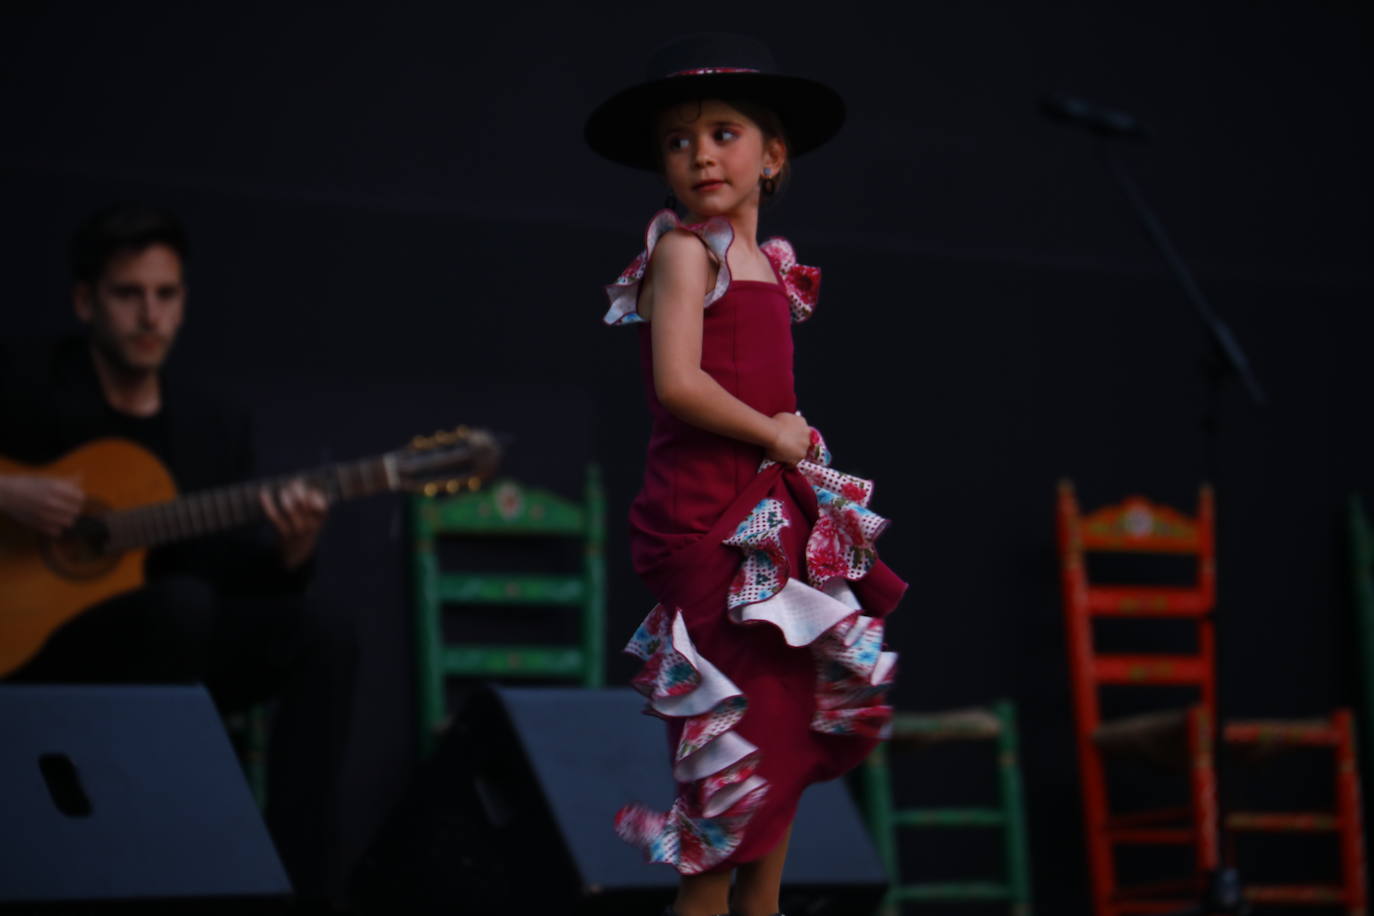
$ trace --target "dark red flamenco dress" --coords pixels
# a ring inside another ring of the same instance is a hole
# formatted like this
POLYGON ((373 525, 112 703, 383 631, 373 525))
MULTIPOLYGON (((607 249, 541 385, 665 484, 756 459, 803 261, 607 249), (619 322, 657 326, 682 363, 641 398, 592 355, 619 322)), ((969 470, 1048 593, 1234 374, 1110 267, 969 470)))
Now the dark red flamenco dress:
MULTIPOLYGON (((644 484, 630 511, 634 566, 659 599, 626 648, 646 663, 633 683, 648 699, 646 711, 666 720, 677 796, 667 813, 632 804, 617 814, 616 829, 623 838, 644 847, 649 860, 673 865, 682 875, 718 871, 760 858, 772 850, 793 818, 801 793, 811 783, 838 777, 862 761, 886 732, 892 714, 883 697, 895 672, 895 654, 883 649, 883 621, 906 587, 877 557, 872 543, 888 522, 867 509, 872 483, 831 469, 824 444, 814 430, 812 453, 794 470, 765 460, 762 449, 690 426, 665 411, 653 393, 650 334, 634 308, 648 256, 664 233, 680 226, 675 215, 664 210, 650 223, 645 250, 608 291, 611 301, 607 324, 640 324, 645 384, 653 420, 644 484)), ((733 235, 724 219, 687 227, 701 238, 721 264, 717 287, 705 299, 701 367, 729 392, 766 415, 794 410, 791 324, 809 317, 820 281, 817 269, 797 264, 789 243, 775 238, 762 245, 781 282, 731 281, 725 257, 733 235)))

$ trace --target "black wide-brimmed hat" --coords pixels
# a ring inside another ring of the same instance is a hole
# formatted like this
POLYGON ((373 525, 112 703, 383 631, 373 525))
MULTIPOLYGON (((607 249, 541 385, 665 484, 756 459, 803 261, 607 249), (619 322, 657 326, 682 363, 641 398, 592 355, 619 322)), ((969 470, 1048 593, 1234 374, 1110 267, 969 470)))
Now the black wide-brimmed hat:
POLYGON ((728 101, 751 101, 773 111, 782 123, 790 155, 796 157, 823 144, 837 133, 845 118, 845 105, 837 92, 814 80, 777 73, 771 53, 761 42, 743 36, 707 32, 675 39, 657 50, 650 58, 647 81, 618 93, 598 107, 587 120, 583 136, 595 152, 611 160, 637 168, 656 170, 660 167, 652 130, 654 117, 665 108, 684 101, 712 98, 728 101))

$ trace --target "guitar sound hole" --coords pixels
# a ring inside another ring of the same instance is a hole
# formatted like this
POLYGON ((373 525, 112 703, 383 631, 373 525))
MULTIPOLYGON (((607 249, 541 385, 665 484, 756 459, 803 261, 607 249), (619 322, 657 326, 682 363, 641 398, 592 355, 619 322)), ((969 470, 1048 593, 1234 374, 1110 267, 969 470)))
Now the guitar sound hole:
POLYGON ((42 551, 45 562, 53 572, 67 579, 89 579, 98 577, 116 566, 120 556, 107 552, 110 532, 99 514, 107 508, 91 500, 84 508, 84 512, 70 529, 55 539, 49 539, 44 542, 42 551))

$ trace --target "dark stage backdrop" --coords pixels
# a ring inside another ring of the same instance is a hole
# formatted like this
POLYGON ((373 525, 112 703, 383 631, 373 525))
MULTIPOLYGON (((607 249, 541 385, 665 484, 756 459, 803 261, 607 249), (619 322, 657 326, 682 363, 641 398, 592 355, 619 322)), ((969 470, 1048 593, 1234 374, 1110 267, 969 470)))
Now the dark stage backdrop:
MULTIPOLYGON (((1313 714, 1355 700, 1340 514, 1348 490, 1374 490, 1369 405, 1371 253, 1369 12, 1364 4, 1259 2, 987 3, 920 4, 894 20, 890 4, 697 8, 526 3, 429 9, 219 4, 118 6, 26 3, 0 13, 0 248, 6 264, 3 334, 29 338, 71 329, 63 251, 68 231, 87 210, 120 197, 160 202, 183 213, 193 233, 192 303, 175 364, 256 408, 267 470, 372 452, 460 420, 514 432, 509 470, 573 494, 587 459, 605 469, 611 510, 609 648, 617 650, 651 601, 629 568, 622 518, 638 483, 646 432, 633 331, 601 328, 601 289, 636 252, 661 184, 596 160, 580 143, 581 119, 601 97, 639 74, 647 48, 673 33, 707 24, 765 36, 785 67, 833 83, 852 106, 842 139, 796 164, 794 185, 763 227, 790 235, 804 261, 825 267, 824 294, 815 320, 796 331, 801 406, 827 436, 839 467, 878 479, 876 509, 895 520, 882 552, 913 586, 890 632, 903 660, 895 701, 907 708, 946 708, 1011 695, 1021 704, 1037 895, 1044 913, 1083 912, 1086 886, 1053 539, 1054 482, 1068 474, 1089 506, 1138 490, 1189 508, 1204 470, 1204 333, 1099 162, 1092 137, 1044 122, 1036 108, 1044 92, 1063 88, 1132 111, 1154 131, 1154 143, 1122 151, 1208 293, 1247 349, 1273 403, 1260 411, 1233 382, 1221 393, 1218 450, 1225 696, 1237 714, 1313 714)), ((332 879, 335 887, 402 791, 415 762, 401 502, 380 499, 337 508, 324 541, 315 601, 358 637, 361 651, 332 879)), ((921 776, 926 794, 974 792, 971 781, 939 766, 921 776)), ((969 867, 925 846, 921 864, 949 874, 969 867)), ((625 683, 632 666, 613 655, 611 682, 625 683)))

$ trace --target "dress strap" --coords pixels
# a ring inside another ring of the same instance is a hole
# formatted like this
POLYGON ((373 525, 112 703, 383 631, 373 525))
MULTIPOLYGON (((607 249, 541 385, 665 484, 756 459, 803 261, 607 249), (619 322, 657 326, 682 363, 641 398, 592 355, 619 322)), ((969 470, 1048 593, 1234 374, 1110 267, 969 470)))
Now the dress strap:
POLYGON ((731 224, 723 217, 715 217, 702 223, 684 224, 673 211, 664 209, 654 215, 646 230, 644 250, 638 255, 613 283, 604 287, 611 305, 602 320, 606 325, 617 326, 642 323, 646 320, 636 311, 641 284, 651 256, 659 240, 670 231, 680 228, 696 234, 716 258, 719 265, 715 287, 705 296, 703 307, 709 307, 724 295, 732 280, 726 256, 734 238, 731 224))

